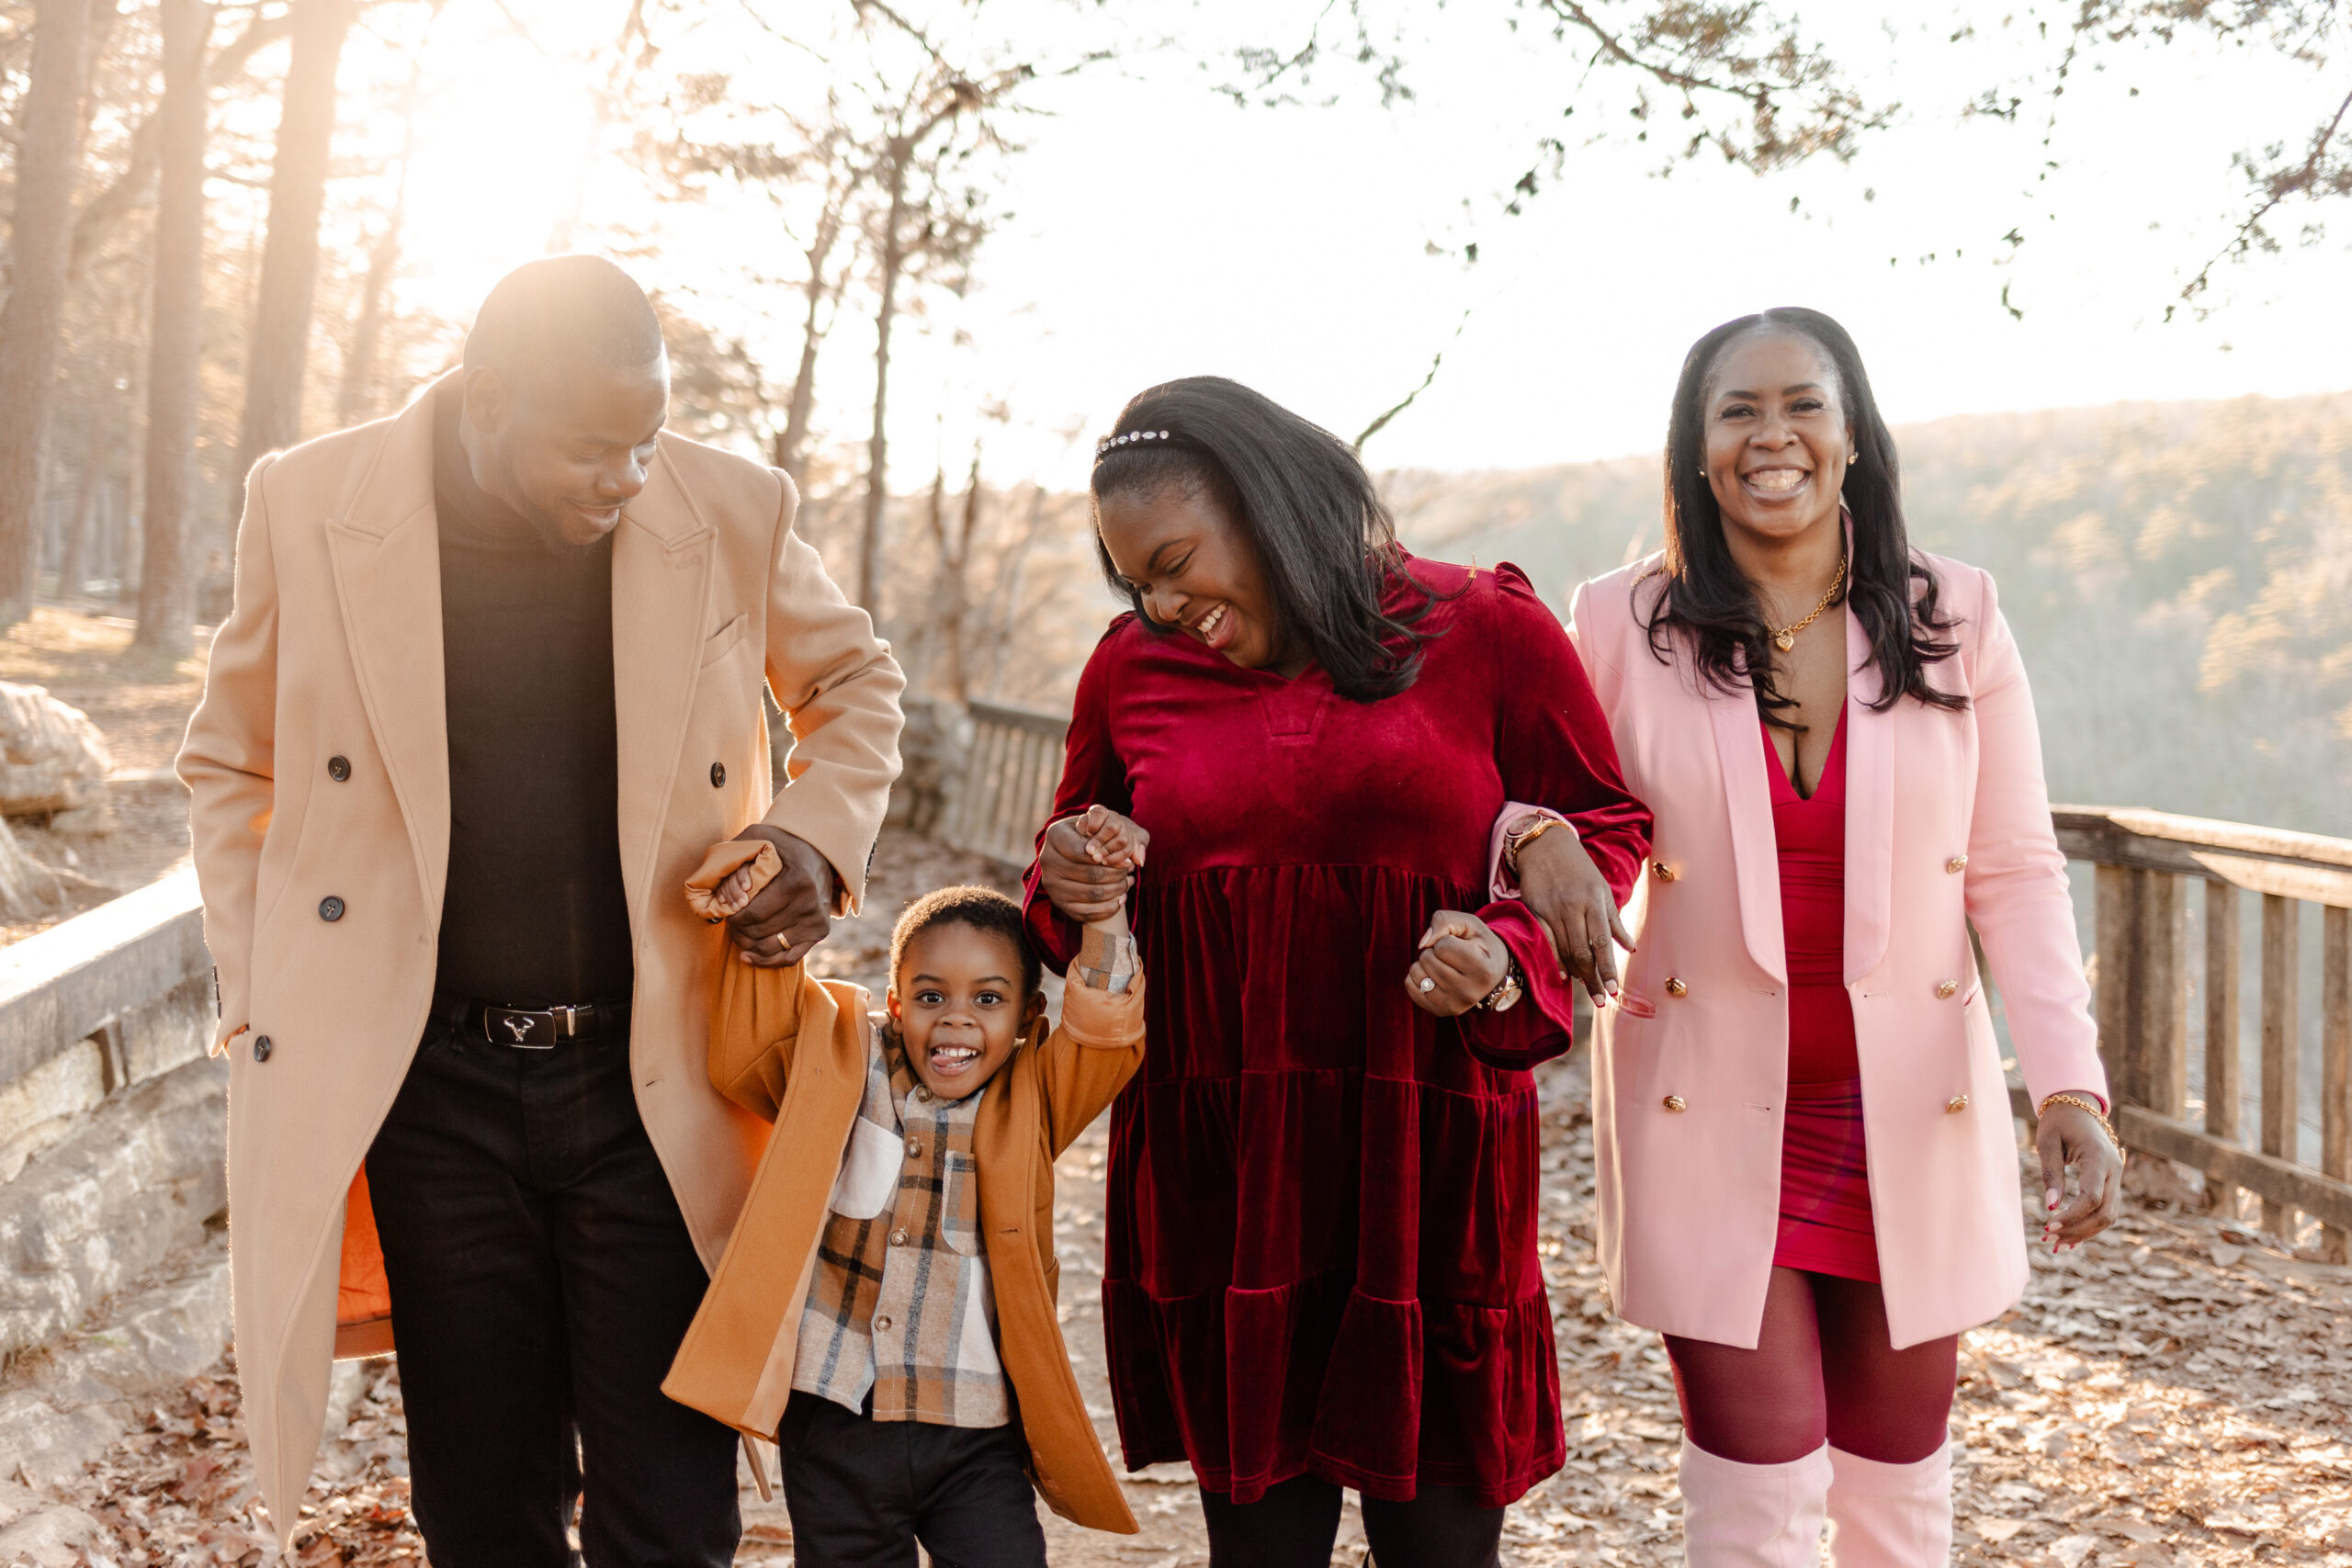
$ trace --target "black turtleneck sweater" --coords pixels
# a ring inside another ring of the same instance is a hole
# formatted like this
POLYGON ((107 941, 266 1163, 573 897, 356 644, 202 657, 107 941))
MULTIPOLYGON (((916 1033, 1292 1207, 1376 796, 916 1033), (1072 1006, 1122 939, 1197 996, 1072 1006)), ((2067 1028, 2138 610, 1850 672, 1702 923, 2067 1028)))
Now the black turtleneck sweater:
POLYGON ((447 890, 439 935, 437 990, 492 1004, 539 1007, 628 998, 633 982, 632 948, 619 851, 611 594, 613 540, 562 553, 542 544, 527 520, 476 485, 458 437, 459 395, 454 386, 438 396, 435 439, 451 820, 447 890))

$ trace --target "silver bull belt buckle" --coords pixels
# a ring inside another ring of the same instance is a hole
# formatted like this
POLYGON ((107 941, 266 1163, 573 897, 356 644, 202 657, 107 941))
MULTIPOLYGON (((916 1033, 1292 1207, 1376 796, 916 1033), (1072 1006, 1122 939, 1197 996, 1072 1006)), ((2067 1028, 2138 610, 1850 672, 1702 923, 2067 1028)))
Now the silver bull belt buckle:
POLYGON ((484 1009, 485 1035, 493 1042, 526 1050, 550 1050, 575 1031, 563 1027, 573 1022, 574 1009, 548 1010, 527 1010, 490 1007, 484 1009))

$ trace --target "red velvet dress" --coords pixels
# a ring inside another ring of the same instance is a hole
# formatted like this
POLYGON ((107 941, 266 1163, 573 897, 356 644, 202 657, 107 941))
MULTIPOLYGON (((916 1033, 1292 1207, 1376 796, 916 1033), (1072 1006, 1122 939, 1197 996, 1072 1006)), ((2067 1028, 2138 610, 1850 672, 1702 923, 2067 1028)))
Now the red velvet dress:
POLYGON ((1780 1214, 1775 1265, 1872 1282, 1880 1280, 1868 1179, 1855 1026, 1843 971, 1846 773, 1843 710, 1813 795, 1800 796, 1774 750, 1770 728, 1762 730, 1772 795, 1789 992, 1789 1082, 1784 1124, 1780 1214))
MULTIPOLYGON (((1484 572, 1413 560, 1413 573, 1440 592, 1419 680, 1406 693, 1369 705, 1340 698, 1318 668, 1291 679, 1238 669, 1190 638, 1120 616, 1090 660, 1078 691, 1056 818, 1099 802, 1131 815, 1154 836, 1132 910, 1149 984, 1147 1059, 1113 1110, 1103 1300, 1113 1393, 1128 1465, 1188 1459, 1204 1487, 1249 1504, 1270 1485, 1308 1472, 1384 1499, 1410 1499, 1419 1483, 1470 1486, 1487 1506, 1511 1502, 1564 1461, 1552 1319, 1536 1250, 1539 1112, 1528 1066, 1566 1049, 1566 1000, 1524 911, 1493 911, 1536 993, 1517 1010, 1440 1021, 1413 1006, 1402 979, 1435 909, 1485 909, 1489 826, 1508 798, 1568 814, 1621 899, 1647 849, 1649 815, 1624 789, 1608 725, 1562 627, 1513 567, 1484 572)), ((1076 932, 1038 893, 1032 870, 1030 927, 1058 966, 1074 953, 1076 932)))

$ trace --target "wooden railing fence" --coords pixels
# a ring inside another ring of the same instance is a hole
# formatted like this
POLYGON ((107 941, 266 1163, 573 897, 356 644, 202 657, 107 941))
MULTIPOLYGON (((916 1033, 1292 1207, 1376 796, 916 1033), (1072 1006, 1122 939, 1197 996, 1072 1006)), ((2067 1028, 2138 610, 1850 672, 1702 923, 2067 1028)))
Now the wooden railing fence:
POLYGON ((2058 807, 2052 810, 2061 845, 2070 857, 2096 864, 2096 1000, 2102 1054, 2118 1103, 2117 1127, 2128 1145, 2202 1170, 2220 1202, 2240 1187, 2261 1198, 2264 1229, 2291 1239, 2298 1212, 2321 1221, 2324 1251, 2342 1261, 2352 1225, 2352 840, 2132 809, 2058 807), (2302 904, 2320 908, 2317 1166, 2301 1159, 2302 904), (2261 898, 2256 979, 2258 1128, 2240 1127, 2245 1089, 2243 1016, 2247 1012, 2241 905, 2246 894, 2261 898), (2199 1124, 2188 1120, 2192 997, 2198 1006, 2199 1124), (2201 898, 2202 963, 2188 949, 2192 886, 2201 898))
POLYGON ((1035 834, 1048 817, 1063 765, 1068 716, 976 699, 966 705, 972 729, 966 767, 945 807, 938 836, 954 847, 1025 866, 1034 854, 1035 834))
MULTIPOLYGON (((2052 812, 2060 843, 2069 857, 2096 864, 2095 993, 2100 1047, 2117 1101, 2116 1126, 2128 1145, 2199 1169, 2218 1203, 2241 1188, 2260 1197, 2264 1228, 2290 1238, 2299 1213, 2322 1222, 2324 1248, 2341 1260, 2352 1232, 2352 841, 2124 807, 2057 807, 2052 812), (2302 1098, 2301 905, 2321 908, 2317 1164, 2302 1162, 2298 1128, 2302 1098), (2257 1127, 2239 1125, 2247 1098, 2242 1020, 2248 998, 2258 998, 2257 1127), (2241 953, 2241 896, 2261 898, 2259 954, 2250 967, 2241 953), (2191 892, 2201 897, 2202 962, 2188 951, 2191 892), (2197 1059, 2200 1117, 2189 1120, 2191 1057, 2197 1059)), ((974 701, 968 762, 946 808, 942 836, 953 845, 1017 864, 1028 862, 1061 770, 1067 716, 974 701)), ((2032 1113, 2021 1089, 2014 1094, 2020 1115, 2032 1113)))

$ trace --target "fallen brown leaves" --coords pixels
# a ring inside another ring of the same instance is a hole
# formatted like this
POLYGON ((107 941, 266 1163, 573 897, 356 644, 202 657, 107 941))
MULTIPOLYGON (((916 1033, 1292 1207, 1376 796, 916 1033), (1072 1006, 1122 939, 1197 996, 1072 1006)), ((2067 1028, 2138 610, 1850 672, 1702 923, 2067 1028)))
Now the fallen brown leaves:
POLYGON ((227 1358, 214 1372, 189 1380, 175 1397, 149 1411, 144 1429, 130 1434, 62 1495, 105 1526, 109 1546, 84 1552, 91 1568, 152 1568, 296 1562, 306 1568, 345 1568, 424 1562, 423 1547, 408 1516, 396 1374, 386 1365, 354 1409, 354 1418, 340 1438, 329 1442, 297 1528, 291 1558, 280 1557, 266 1515, 256 1501, 232 1360, 227 1358))

